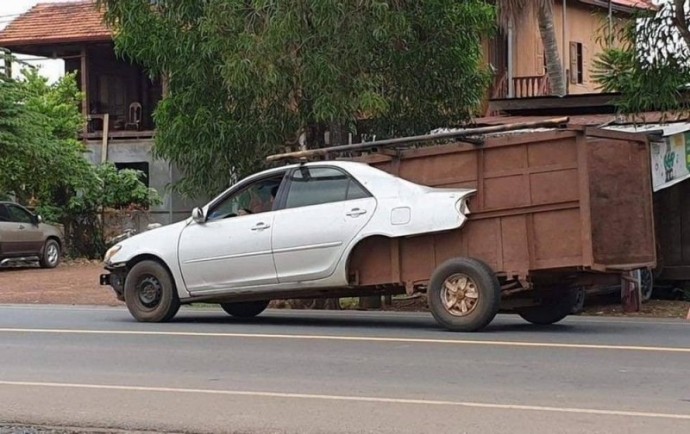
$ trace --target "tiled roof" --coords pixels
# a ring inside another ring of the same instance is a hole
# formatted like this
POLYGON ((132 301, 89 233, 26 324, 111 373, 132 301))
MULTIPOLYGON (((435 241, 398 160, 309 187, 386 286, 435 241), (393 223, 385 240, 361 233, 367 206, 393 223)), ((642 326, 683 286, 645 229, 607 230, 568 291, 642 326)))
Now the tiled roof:
MULTIPOLYGON (((21 45, 37 45, 55 43, 97 41, 107 41, 112 39, 112 32, 103 22, 103 14, 97 8, 94 0, 57 3, 39 3, 10 23, 4 30, 0 31, 0 46, 9 48, 21 45)), ((612 4, 635 9, 655 9, 650 0, 612 0, 612 4)), ((580 0, 587 2, 600 2, 603 0, 580 0)))
POLYGON ((617 5, 636 9, 651 10, 656 9, 656 7, 651 0, 612 0, 612 3, 617 5))
MULTIPOLYGON (((652 11, 657 10, 657 6, 655 6, 652 0, 611 0, 611 5, 614 10, 630 13, 637 11, 652 11)), ((609 0, 578 0, 582 3, 606 9, 609 7, 609 0)))
MULTIPOLYGON (((614 114, 599 114, 569 115, 568 125, 575 126, 594 126, 609 125, 613 126, 618 125, 635 124, 653 124, 662 122, 666 123, 677 122, 688 122, 688 116, 683 114, 673 115, 665 114, 661 112, 646 112, 638 115, 630 116, 618 116, 614 114)), ((543 121, 560 117, 560 115, 546 116, 537 115, 533 116, 519 116, 499 115, 476 118, 473 121, 471 126, 487 126, 502 125, 514 123, 533 122, 543 121)))
POLYGON ((92 41, 107 41, 112 39, 112 33, 103 22, 103 14, 98 10, 94 1, 87 1, 56 3, 39 3, 10 23, 4 30, 0 31, 0 46, 9 48, 20 45, 32 45, 58 43, 92 41))

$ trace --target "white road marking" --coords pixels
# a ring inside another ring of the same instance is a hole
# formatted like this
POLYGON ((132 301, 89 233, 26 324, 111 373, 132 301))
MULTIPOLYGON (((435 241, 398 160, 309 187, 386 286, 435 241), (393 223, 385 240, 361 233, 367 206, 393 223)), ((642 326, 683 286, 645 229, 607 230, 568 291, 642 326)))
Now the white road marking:
POLYGON ((686 420, 690 420, 690 415, 686 414, 664 413, 582 408, 490 403, 438 400, 379 397, 338 395, 273 392, 204 389, 157 387, 86 384, 42 382, 7 381, 0 381, 0 385, 21 387, 58 388, 98 390, 192 394, 256 397, 286 399, 306 399, 311 400, 365 402, 373 403, 444 406, 525 411, 584 414, 593 415, 632 417, 686 420))
POLYGON ((651 352, 690 353, 690 348, 677 347, 636 346, 622 345, 588 344, 553 343, 541 342, 480 340, 436 339, 364 336, 313 335, 242 333, 196 332, 116 330, 46 329, 10 328, 0 328, 0 333, 66 334, 100 335, 159 336, 230 338, 259 339, 343 341, 430 344, 465 345, 541 348, 612 350, 651 352))

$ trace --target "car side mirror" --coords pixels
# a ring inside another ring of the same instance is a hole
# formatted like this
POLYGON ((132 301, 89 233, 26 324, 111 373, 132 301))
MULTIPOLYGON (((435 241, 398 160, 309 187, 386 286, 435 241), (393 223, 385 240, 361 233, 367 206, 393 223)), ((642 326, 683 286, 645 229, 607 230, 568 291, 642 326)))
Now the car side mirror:
POLYGON ((38 224, 40 224, 44 222, 44 221, 41 215, 37 215, 36 220, 38 224))
POLYGON ((192 218, 195 222, 200 224, 205 222, 206 221, 206 217, 204 214, 203 209, 197 207, 193 209, 192 214, 192 218))
POLYGON ((31 220, 32 220, 32 224, 37 225, 41 224, 43 221, 42 217, 39 215, 32 215, 31 220))

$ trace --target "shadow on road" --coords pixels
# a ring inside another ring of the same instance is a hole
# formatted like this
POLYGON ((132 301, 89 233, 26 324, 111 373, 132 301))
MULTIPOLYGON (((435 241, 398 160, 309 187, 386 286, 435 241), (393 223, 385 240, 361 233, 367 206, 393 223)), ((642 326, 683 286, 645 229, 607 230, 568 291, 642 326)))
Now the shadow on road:
MULTIPOLYGON (((438 331, 446 330, 436 323, 431 315, 417 314, 411 315, 386 312, 382 313, 371 311, 365 312, 353 311, 350 316, 347 311, 307 311, 302 315, 297 311, 273 311, 254 318, 246 319, 233 318, 222 313, 208 312, 195 312, 190 309, 179 314, 171 323, 178 324, 208 324, 251 325, 255 329, 264 327, 274 329, 278 327, 313 327, 315 331, 323 327, 333 327, 355 329, 386 330, 400 329, 438 331)), ((557 324, 546 326, 538 326, 524 322, 517 316, 509 315, 501 315, 482 331, 475 333, 464 333, 468 336, 476 334, 515 332, 546 333, 568 333, 576 330, 580 333, 589 331, 595 334, 596 330, 576 324, 568 323, 557 324)), ((448 331, 449 335, 463 335, 459 334, 448 331)))

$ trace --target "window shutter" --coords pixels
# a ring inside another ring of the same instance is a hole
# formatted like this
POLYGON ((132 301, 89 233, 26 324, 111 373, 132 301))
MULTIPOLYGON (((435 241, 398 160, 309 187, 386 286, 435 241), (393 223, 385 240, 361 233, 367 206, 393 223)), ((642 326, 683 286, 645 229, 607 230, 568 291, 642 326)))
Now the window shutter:
POLYGON ((587 45, 583 43, 582 46, 582 81, 584 85, 588 82, 589 62, 588 49, 587 45))
POLYGON ((577 84, 578 80, 578 67, 577 52, 577 48, 578 42, 570 42, 569 47, 570 54, 569 63, 569 68, 570 84, 577 84))

